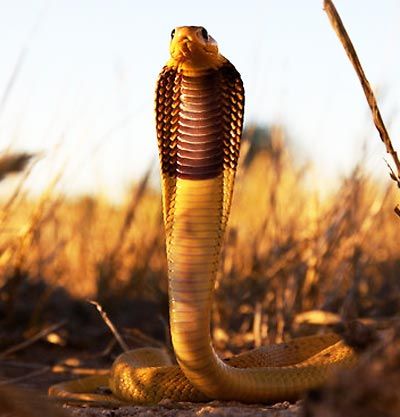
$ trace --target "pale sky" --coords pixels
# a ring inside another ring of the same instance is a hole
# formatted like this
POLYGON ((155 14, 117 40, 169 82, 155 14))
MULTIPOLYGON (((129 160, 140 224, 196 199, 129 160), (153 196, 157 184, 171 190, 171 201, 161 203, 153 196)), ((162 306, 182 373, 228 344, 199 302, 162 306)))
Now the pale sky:
MULTIPOLYGON (((63 169, 62 189, 69 192, 100 192, 115 196, 121 195, 132 180, 138 177, 157 156, 154 122, 154 88, 158 73, 168 57, 168 46, 172 27, 183 25, 203 25, 217 41, 221 51, 241 71, 246 91, 246 123, 283 123, 288 129, 300 161, 308 159, 314 162, 316 175, 327 178, 344 174, 358 160, 363 143, 368 143, 366 158, 369 168, 385 177, 384 150, 373 127, 359 82, 322 9, 322 0, 196 1, 71 0, 0 0, 0 148, 39 152, 43 156, 33 171, 29 184, 36 190, 42 189, 59 171, 63 169), (11 76, 22 53, 22 66, 3 107, 2 102, 11 76)), ((335 0, 336 5, 355 45, 368 77, 378 93, 382 111, 396 148, 400 148, 400 2, 396 0, 335 0)))

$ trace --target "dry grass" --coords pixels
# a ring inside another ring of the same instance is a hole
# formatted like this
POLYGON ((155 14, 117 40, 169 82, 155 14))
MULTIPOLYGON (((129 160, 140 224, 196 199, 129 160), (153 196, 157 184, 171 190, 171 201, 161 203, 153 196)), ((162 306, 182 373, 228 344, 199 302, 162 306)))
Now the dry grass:
MULTIPOLYGON (((396 182, 397 186, 400 187, 400 161, 397 152, 394 148, 390 137, 382 117, 375 95, 367 78, 356 51, 344 25, 338 12, 332 0, 324 0, 324 9, 328 16, 332 27, 336 33, 358 77, 365 95, 367 102, 371 112, 372 119, 382 141, 386 148, 386 152, 390 155, 395 166, 395 171, 387 161, 387 164, 391 179, 396 182)), ((400 216, 400 209, 397 205, 395 209, 396 214, 400 216)))
MULTIPOLYGON (((398 237, 398 219, 392 211, 399 193, 392 186, 379 184, 367 174, 360 162, 336 189, 326 190, 323 197, 310 186, 308 167, 297 165, 286 140, 284 128, 276 126, 269 131, 253 125, 246 132, 232 210, 217 283, 216 301, 213 312, 213 335, 218 349, 233 352, 318 331, 319 327, 309 322, 333 323, 338 330, 358 328, 350 321, 360 318, 366 322, 394 328, 399 322, 400 300, 400 241, 398 237)), ((9 175, 25 171, 19 184, 8 199, 0 202, 0 354, 4 357, 29 347, 43 337, 51 344, 76 348, 82 323, 66 313, 74 308, 83 322, 89 314, 82 306, 85 299, 95 299, 106 306, 118 304, 135 316, 145 306, 144 320, 124 335, 129 344, 169 345, 167 333, 155 336, 146 323, 159 314, 154 306, 167 304, 167 274, 160 192, 149 185, 150 170, 135 184, 127 195, 125 204, 116 205, 102 197, 90 196, 72 199, 56 193, 57 177, 38 199, 28 198, 23 191, 24 180, 30 175, 28 167, 32 154, 0 155, 0 188, 9 175), (80 305, 72 303, 57 292, 61 286, 80 305), (68 331, 56 333, 63 326, 70 326, 68 331)), ((369 351, 351 376, 338 377, 324 390, 312 393, 306 402, 305 416, 342 415, 357 403, 367 410, 379 409, 387 402, 391 408, 398 406, 397 392, 392 388, 398 385, 399 346, 397 334, 369 351)), ((360 78, 377 128, 389 154, 393 157, 396 172, 390 168, 391 177, 399 185, 400 163, 382 120, 375 98, 342 23, 336 18, 339 34, 360 78)), ((87 333, 89 346, 97 346, 97 360, 110 354, 114 346, 113 340, 106 346, 96 344, 96 337, 86 330, 96 322, 89 323, 81 333, 87 333)), ((1 388, 0 397, 9 395, 11 401, 2 407, 13 409, 23 403, 15 389, 1 388)), ((12 88, 24 56, 23 53, 0 103, 0 114, 12 88)), ((51 368, 47 366, 7 381, 18 383, 51 368)), ((363 344, 363 329, 352 340, 347 334, 346 341, 363 344)), ((324 0, 325 7, 332 12, 333 2, 324 0)), ((61 368, 67 368, 59 357, 61 350, 56 355, 61 368)), ((161 319, 165 331, 167 317, 161 319)), ((366 345, 374 338, 365 337, 366 345)), ((42 351, 51 352, 47 344, 42 351)))
MULTIPOLYGON (((261 138, 262 147, 255 152, 245 144, 245 152, 239 172, 234 200, 217 288, 217 302, 214 311, 214 335, 220 347, 233 349, 237 343, 241 347, 282 340, 286 336, 306 331, 298 326, 297 315, 307 310, 322 309, 337 313, 344 319, 391 316, 400 310, 400 285, 398 278, 400 271, 400 244, 396 225, 397 219, 392 210, 395 199, 394 191, 377 184, 366 175, 361 166, 356 166, 350 176, 343 178, 340 187, 323 198, 306 184, 307 168, 296 166, 286 142, 283 129, 277 126, 268 134, 260 128, 247 130, 247 139, 261 138)), ((2 222, 0 238, 0 284, 3 289, 0 301, 10 311, 18 299, 18 288, 25 282, 45 281, 51 286, 63 286, 75 297, 103 300, 114 298, 149 300, 166 304, 166 264, 159 192, 148 185, 148 173, 133 188, 125 204, 117 206, 99 198, 87 197, 71 200, 55 194, 53 185, 37 201, 13 197, 13 203, 3 202, 8 211, 2 222)))

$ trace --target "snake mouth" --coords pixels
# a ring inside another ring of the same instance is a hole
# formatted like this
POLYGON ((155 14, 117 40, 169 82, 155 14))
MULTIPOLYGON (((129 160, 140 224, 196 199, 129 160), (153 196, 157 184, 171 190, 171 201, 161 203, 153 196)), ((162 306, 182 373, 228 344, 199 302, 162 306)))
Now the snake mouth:
POLYGON ((175 49, 172 54, 171 54, 176 61, 181 63, 184 62, 190 62, 193 56, 193 43, 190 39, 186 38, 181 40, 175 49))
POLYGON ((182 43, 181 45, 180 52, 185 58, 190 58, 190 57, 193 52, 193 44, 190 40, 186 38, 182 43))
POLYGON ((170 49, 171 58, 168 65, 172 67, 176 67, 189 70, 196 70, 217 69, 226 61, 218 52, 218 47, 215 41, 207 33, 207 38, 205 38, 203 32, 199 32, 199 29, 205 30, 203 28, 195 27, 185 27, 183 28, 176 28, 173 33, 170 49))

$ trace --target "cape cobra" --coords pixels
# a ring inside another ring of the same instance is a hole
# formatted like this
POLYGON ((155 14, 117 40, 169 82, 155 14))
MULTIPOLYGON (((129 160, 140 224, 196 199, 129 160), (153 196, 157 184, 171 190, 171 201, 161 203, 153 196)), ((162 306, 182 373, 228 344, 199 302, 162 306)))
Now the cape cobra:
POLYGON ((178 365, 170 365, 166 354, 155 349, 130 351, 117 358, 109 374, 59 384, 50 388, 50 394, 72 399, 140 403, 155 403, 164 398, 180 401, 203 401, 208 399, 235 400, 246 402, 267 402, 298 397, 304 391, 322 384, 334 368, 352 366, 356 359, 355 353, 335 334, 299 338, 287 343, 263 347, 224 361, 219 358, 213 348, 210 333, 210 316, 215 280, 225 228, 228 219, 239 153, 244 111, 244 90, 240 75, 232 64, 220 54, 216 43, 203 27, 186 26, 174 29, 171 34, 170 59, 161 71, 156 90, 156 121, 161 170, 169 284, 170 326, 174 351, 178 365), (104 395, 93 393, 99 385, 108 386, 114 394, 104 395))

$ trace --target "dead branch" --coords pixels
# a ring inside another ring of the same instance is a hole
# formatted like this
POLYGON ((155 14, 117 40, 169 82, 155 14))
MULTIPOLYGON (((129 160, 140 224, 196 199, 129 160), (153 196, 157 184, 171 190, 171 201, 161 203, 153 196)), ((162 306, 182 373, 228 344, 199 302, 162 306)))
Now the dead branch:
MULTIPOLYGON (((324 9, 327 14, 332 26, 343 46, 347 55, 355 70, 359 79, 369 106, 371 111, 374 124, 379 133, 380 137, 386 148, 386 152, 390 154, 396 167, 396 174, 391 167, 390 169, 390 177, 396 182, 398 187, 400 188, 400 161, 394 148, 388 132, 384 123, 374 94, 370 84, 365 74, 354 47, 339 15, 332 1, 330 0, 324 0, 324 9)), ((399 215, 400 208, 396 207, 395 212, 399 215)))
POLYGON ((124 352, 128 352, 129 348, 114 325, 110 319, 109 318, 107 314, 103 309, 101 305, 98 302, 91 300, 88 301, 95 306, 97 310, 100 314, 102 318, 105 323, 109 328, 124 352))

